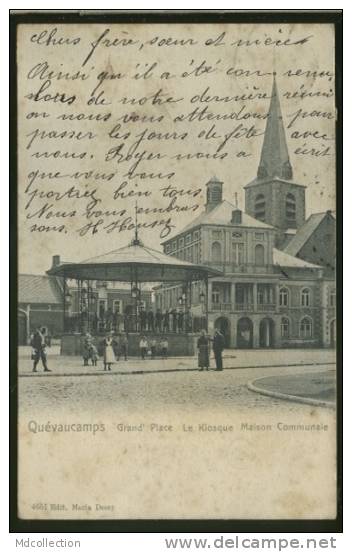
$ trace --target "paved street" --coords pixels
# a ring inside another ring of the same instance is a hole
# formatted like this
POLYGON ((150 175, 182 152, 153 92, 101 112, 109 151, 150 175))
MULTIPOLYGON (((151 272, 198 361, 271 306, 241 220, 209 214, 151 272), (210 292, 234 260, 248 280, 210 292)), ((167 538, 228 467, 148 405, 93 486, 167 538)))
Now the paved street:
POLYGON ((50 356, 51 374, 30 375, 31 361, 26 357, 20 357, 20 374, 24 374, 19 379, 19 398, 20 412, 24 414, 66 413, 98 412, 105 408, 117 414, 150 413, 171 409, 184 413, 209 410, 229 413, 238 409, 257 409, 261 411, 282 411, 287 412, 304 411, 309 412, 310 406, 298 404, 260 395, 247 389, 247 382, 269 376, 292 375, 308 373, 324 373, 333 370, 334 353, 330 351, 269 351, 227 351, 225 357, 225 370, 221 372, 199 372, 196 368, 196 359, 183 357, 176 359, 143 361, 138 359, 116 363, 111 373, 103 373, 101 361, 98 367, 83 368, 81 359, 76 357, 50 356), (276 366, 281 360, 297 366, 276 366), (57 375, 70 372, 74 377, 57 375), (321 364, 324 358, 327 364, 321 364))

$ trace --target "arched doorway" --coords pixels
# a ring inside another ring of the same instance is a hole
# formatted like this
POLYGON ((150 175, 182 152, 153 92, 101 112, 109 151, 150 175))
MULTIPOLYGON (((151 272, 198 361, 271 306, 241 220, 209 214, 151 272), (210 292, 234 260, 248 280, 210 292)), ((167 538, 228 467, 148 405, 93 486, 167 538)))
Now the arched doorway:
POLYGON ((27 331, 27 317, 26 313, 22 311, 18 311, 18 345, 27 345, 27 338, 28 340, 27 331))
POLYGON ((259 330, 259 346, 262 348, 269 348, 273 347, 274 343, 274 321, 269 318, 265 318, 260 321, 259 330))
POLYGON ((253 325, 252 321, 248 318, 245 317, 238 320, 237 327, 237 347, 243 349, 253 348, 253 325))
POLYGON ((336 345, 336 319, 335 319, 330 322, 330 345, 331 347, 335 347, 336 345))
POLYGON ((225 317, 219 317, 215 322, 214 327, 222 333, 225 339, 225 348, 229 348, 230 346, 230 325, 229 320, 225 317))

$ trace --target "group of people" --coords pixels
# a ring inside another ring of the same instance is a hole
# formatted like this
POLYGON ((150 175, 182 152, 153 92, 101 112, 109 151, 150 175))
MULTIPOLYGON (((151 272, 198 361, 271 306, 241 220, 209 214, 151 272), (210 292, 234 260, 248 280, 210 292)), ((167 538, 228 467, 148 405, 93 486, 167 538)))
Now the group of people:
MULTIPOLYGON (((127 334, 120 334, 116 335, 110 331, 101 342, 100 347, 104 365, 104 370, 111 371, 111 365, 122 358, 128 360, 128 349, 129 343, 127 334)), ((159 353, 162 358, 167 358, 169 345, 167 337, 157 340, 154 336, 149 342, 145 335, 141 335, 139 342, 140 357, 144 360, 149 356, 154 360, 159 353)), ((88 366, 90 359, 93 366, 97 366, 97 362, 99 357, 99 352, 97 347, 94 343, 91 335, 87 333, 84 338, 83 343, 83 358, 84 366, 88 366)))
POLYGON ((205 370, 209 370, 210 364, 210 350, 211 344, 214 354, 215 362, 217 371, 223 371, 223 363, 222 354, 225 347, 225 340, 223 334, 219 330, 215 330, 214 337, 210 338, 206 333, 204 329, 199 338, 197 343, 198 351, 198 366, 201 371, 205 370))
POLYGON ((99 314, 95 313, 91 321, 91 327, 94 333, 109 332, 111 331, 118 334, 122 332, 127 333, 137 331, 141 333, 149 332, 158 333, 188 333, 200 331, 206 325, 205 317, 194 317, 189 310, 179 309, 167 309, 163 312, 160 308, 155 311, 151 309, 139 308, 137 317, 131 306, 127 306, 124 312, 114 312, 109 308, 99 314))
MULTIPOLYGON (((210 338, 204 329, 197 341, 198 353, 198 366, 200 371, 209 370, 210 364, 210 349, 213 349, 217 372, 223 370, 222 353, 225 347, 225 340, 223 335, 219 330, 215 330, 214 336, 210 338)), ((105 371, 111 371, 111 366, 122 357, 126 360, 128 359, 128 334, 122 334, 114 335, 113 332, 109 332, 101 342, 101 350, 105 371)), ((32 371, 36 373, 38 364, 41 359, 45 373, 50 371, 47 362, 47 354, 46 350, 48 343, 48 339, 45 328, 38 328, 31 337, 33 367, 32 371)), ((149 357, 154 360, 158 354, 165 359, 168 355, 169 346, 167 337, 165 336, 158 340, 154 336, 149 341, 143 333, 139 340, 140 357, 144 360, 149 357)), ((82 353, 84 366, 88 366, 91 360, 92 366, 96 366, 99 358, 99 351, 90 334, 86 333, 83 342, 82 353)))
MULTIPOLYGON (((111 365, 115 362, 120 360, 121 355, 126 361, 128 357, 128 338, 127 334, 122 334, 114 335, 113 332, 109 332, 101 342, 101 347, 104 363, 104 370, 111 370, 111 365)), ((89 366, 89 360, 91 360, 93 366, 97 366, 97 362, 99 357, 99 352, 97 346, 94 344, 92 336, 87 332, 83 341, 83 345, 82 349, 84 366, 89 366)))
POLYGON ((140 310, 139 315, 139 324, 141 331, 148 331, 160 333, 164 332, 165 333, 169 332, 178 333, 189 333, 193 331, 193 320, 192 313, 188 310, 167 309, 163 312, 159 307, 155 313, 151 310, 147 312, 143 309, 140 310))
POLYGON ((162 358, 167 358, 168 354, 168 350, 169 346, 167 337, 162 338, 158 341, 156 338, 152 338, 149 343, 145 335, 142 335, 139 343, 140 355, 143 360, 149 356, 153 359, 155 359, 159 353, 162 358))

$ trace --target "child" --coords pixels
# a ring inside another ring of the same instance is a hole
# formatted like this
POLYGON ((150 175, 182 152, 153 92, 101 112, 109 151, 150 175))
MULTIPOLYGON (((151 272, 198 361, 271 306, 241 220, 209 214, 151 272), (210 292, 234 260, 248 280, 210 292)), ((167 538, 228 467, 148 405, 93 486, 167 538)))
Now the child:
POLYGON ((155 338, 154 337, 151 341, 150 345, 151 353, 151 358, 154 359, 155 359, 157 347, 157 342, 155 338))
POLYGON ((92 344, 92 339, 90 334, 88 333, 86 333, 86 334, 83 341, 83 349, 82 353, 84 364, 84 366, 88 366, 89 362, 90 354, 90 348, 92 344))
POLYGON ((92 366, 97 366, 98 356, 98 352, 97 348, 93 343, 90 347, 90 352, 89 350, 91 361, 92 359, 92 366))
POLYGON ((160 343, 161 353, 162 357, 166 359, 168 354, 168 340, 166 337, 160 341, 160 343))
POLYGON ((140 340, 139 344, 141 356, 141 357, 144 361, 148 350, 148 341, 147 341, 145 336, 143 335, 140 340))

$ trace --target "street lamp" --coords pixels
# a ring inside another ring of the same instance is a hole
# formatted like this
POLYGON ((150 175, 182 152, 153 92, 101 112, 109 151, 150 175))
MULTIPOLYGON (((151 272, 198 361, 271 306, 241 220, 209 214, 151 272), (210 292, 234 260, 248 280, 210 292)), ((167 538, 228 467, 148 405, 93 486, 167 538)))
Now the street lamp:
POLYGON ((140 297, 141 292, 137 285, 138 284, 133 284, 131 290, 131 295, 135 302, 135 330, 137 333, 138 329, 138 304, 140 297))
POLYGON ((206 319, 205 323, 206 327, 206 331, 208 331, 208 281, 206 278, 205 283, 205 292, 201 291, 199 298, 200 302, 202 305, 203 314, 205 314, 205 319, 206 319))
POLYGON ((140 292, 139 288, 135 285, 134 285, 131 290, 131 294, 132 298, 136 299, 139 298, 140 294, 140 292))

